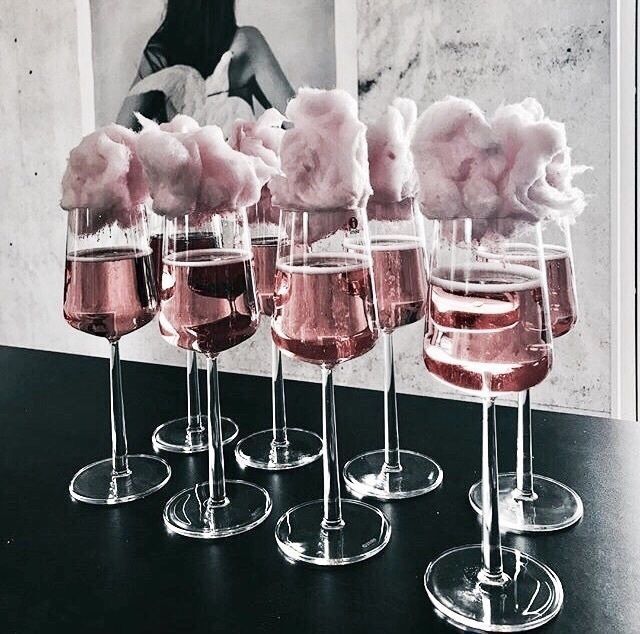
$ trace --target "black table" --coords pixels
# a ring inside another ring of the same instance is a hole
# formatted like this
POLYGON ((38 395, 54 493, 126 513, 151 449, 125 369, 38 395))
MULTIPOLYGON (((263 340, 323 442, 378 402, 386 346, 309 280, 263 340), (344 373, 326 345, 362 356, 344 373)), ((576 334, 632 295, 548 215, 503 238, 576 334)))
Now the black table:
MULTIPOLYGON (((179 489, 207 478, 206 456, 165 455, 174 472, 166 488, 138 502, 110 508, 71 502, 67 486, 77 468, 111 454, 108 427, 108 368, 106 360, 0 347, 1 475, 0 632, 208 633, 213 632, 454 632, 434 614, 423 588, 423 575, 428 562, 448 547, 480 541, 479 524, 466 499, 469 486, 479 478, 481 430, 479 405, 400 395, 401 445, 434 456, 444 469, 444 483, 437 492, 412 500, 380 504, 394 526, 391 542, 383 552, 369 561, 341 568, 321 569, 287 562, 280 555, 272 535, 276 521, 290 506, 322 496, 321 462, 280 475, 247 469, 242 476, 267 488, 273 497, 273 512, 265 522, 249 533, 211 543, 167 534, 162 521, 163 503, 179 489)), ((582 523, 561 533, 528 538, 506 535, 504 542, 545 560, 559 575, 565 588, 565 604, 557 620, 538 631, 567 634, 640 632, 640 431, 638 424, 569 415, 535 412, 536 470, 564 481, 581 493, 586 509, 582 523)), ((185 414, 184 369, 125 362, 123 370, 130 451, 151 451, 150 436, 157 423, 185 414)), ((341 462, 364 450, 383 446, 382 393, 337 387, 336 394, 341 462)), ((238 421, 242 436, 271 424, 268 379, 225 374, 220 377, 224 412, 238 421)), ((320 432, 320 386, 292 381, 287 384, 290 423, 320 432)), ((500 410, 500 459, 502 470, 514 469, 515 412, 500 410)), ((230 447, 225 453, 229 478, 242 475, 230 447)))

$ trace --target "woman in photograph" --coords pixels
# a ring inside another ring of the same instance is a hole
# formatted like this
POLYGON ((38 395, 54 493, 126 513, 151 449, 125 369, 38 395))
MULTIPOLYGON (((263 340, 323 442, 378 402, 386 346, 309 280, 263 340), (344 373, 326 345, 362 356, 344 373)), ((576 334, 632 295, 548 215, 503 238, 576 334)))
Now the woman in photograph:
POLYGON ((201 124, 218 124, 227 133, 235 118, 252 119, 256 102, 264 108, 274 107, 283 112, 294 92, 266 40, 256 27, 236 25, 235 0, 168 0, 162 23, 146 44, 136 77, 117 117, 117 122, 133 129, 138 125, 134 115, 136 111, 159 122, 170 120, 177 113, 189 114, 201 124))

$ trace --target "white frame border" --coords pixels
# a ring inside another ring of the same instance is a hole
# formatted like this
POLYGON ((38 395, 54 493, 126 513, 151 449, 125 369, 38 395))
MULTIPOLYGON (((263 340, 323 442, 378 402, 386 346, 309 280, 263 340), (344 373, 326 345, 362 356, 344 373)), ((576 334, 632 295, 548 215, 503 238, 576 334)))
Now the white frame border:
POLYGON ((334 21, 336 64, 336 87, 348 91, 356 100, 358 97, 358 47, 357 24, 357 0, 334 0, 334 21))
POLYGON ((612 219, 611 260, 611 415, 616 418, 638 420, 637 372, 638 348, 637 318, 639 306, 636 298, 637 264, 636 232, 640 226, 636 221, 637 199, 637 149, 637 104, 636 100, 637 62, 637 8, 634 0, 610 0, 611 20, 611 214, 612 219))

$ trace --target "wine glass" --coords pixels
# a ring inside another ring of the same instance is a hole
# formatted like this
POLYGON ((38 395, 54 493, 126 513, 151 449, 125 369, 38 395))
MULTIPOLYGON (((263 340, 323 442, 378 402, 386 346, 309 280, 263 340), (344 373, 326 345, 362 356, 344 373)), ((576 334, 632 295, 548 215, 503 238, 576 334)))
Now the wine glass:
MULTIPOLYGON (((386 203, 369 200, 367 211, 379 323, 384 347, 384 384, 385 450, 371 451, 353 458, 344 466, 344 476, 347 488, 356 496, 369 496, 386 500, 412 497, 428 493, 440 485, 443 475, 440 466, 429 457, 414 451, 400 450, 395 385, 393 334, 396 329, 423 319, 427 287, 425 264, 423 225, 411 197, 398 202, 386 203)), ((346 242, 349 249, 355 253, 363 252, 364 246, 361 240, 348 238, 346 242)))
POLYGON ((544 266, 533 267, 504 260, 499 263, 482 258, 483 249, 502 254, 509 251, 514 241, 530 243, 538 265, 544 263, 540 223, 506 227, 507 222, 459 219, 434 221, 433 244, 429 269, 429 299, 423 356, 428 372, 446 384, 483 399, 482 472, 482 544, 454 548, 442 554, 428 565, 424 580, 426 590, 437 611, 456 626, 466 629, 507 632, 531 629, 547 622, 559 612, 563 599, 562 586, 556 574, 543 563, 518 550, 501 546, 498 498, 495 398, 504 392, 520 392, 540 383, 550 371, 552 361, 551 326, 544 266))
MULTIPOLYGON (((312 432, 287 426, 281 350, 272 342, 272 429, 256 432, 239 441, 235 449, 236 457, 240 465, 269 470, 282 470, 295 468, 311 463, 320 457, 322 450, 322 440, 312 432)), ((261 199, 253 208, 250 215, 251 239, 260 313, 268 318, 273 314, 274 306, 273 300, 278 239, 278 224, 279 211, 272 207, 269 191, 265 186, 261 199)))
MULTIPOLYGON (((178 453, 194 453, 206 451, 208 446, 207 435, 207 424, 206 415, 202 415, 197 355, 191 350, 186 350, 186 359, 187 416, 166 422, 158 426, 153 432, 152 441, 155 449, 178 453)), ((150 243, 152 251, 152 258, 158 295, 160 297, 163 265, 163 241, 164 217, 152 212, 149 215, 151 235, 150 243)), ((238 428, 234 421, 226 417, 221 417, 223 444, 227 444, 235 439, 238 434, 238 428)), ((178 247, 185 246, 185 239, 175 241, 178 247)))
MULTIPOLYGON (((556 531, 571 526, 583 517, 583 505, 580 496, 568 486, 550 478, 533 473, 532 431, 530 389, 518 393, 518 421, 517 472, 499 474, 498 479, 500 522, 502 529, 519 533, 556 531)), ((551 323, 554 340, 570 332, 577 320, 577 302, 570 229, 566 221, 547 223, 544 228, 544 258, 550 308, 551 323)), ((498 263, 503 261, 537 267, 536 255, 528 243, 513 243, 505 253, 500 254, 486 253, 486 260, 498 263)), ((481 483, 475 483, 469 493, 470 502, 478 514, 482 512, 481 483)))
POLYGON ((157 312, 157 299, 152 272, 151 255, 145 207, 141 205, 118 214, 120 221, 114 222, 112 213, 88 208, 75 208, 68 212, 64 298, 63 314, 67 322, 78 330, 107 339, 110 345, 110 376, 112 457, 88 465, 75 474, 69 486, 70 495, 76 500, 96 504, 115 504, 132 501, 157 491, 169 480, 171 469, 165 461, 153 455, 128 455, 119 350, 119 341, 122 336, 140 328, 151 321, 157 312))
POLYGON ((285 354, 320 366, 322 373, 324 498, 319 500, 303 503, 287 511, 277 522, 275 534, 279 548, 287 558, 317 565, 339 565, 353 563, 374 556, 388 543, 391 532, 389 522, 381 511, 360 501, 341 500, 332 369, 338 364, 360 356, 373 348, 377 340, 376 309, 366 217, 364 210, 343 210, 321 211, 281 210, 280 221, 272 334, 276 344, 285 354), (363 250, 356 253, 348 249, 347 238, 362 240, 363 250))
POLYGON ((203 354, 206 358, 207 374, 209 480, 184 490, 169 499, 164 510, 164 521, 169 530, 189 537, 200 538, 220 538, 250 530, 266 519, 271 509, 271 499, 264 489, 248 482, 225 480, 217 365, 218 354, 250 338, 256 331, 258 324, 257 302, 251 259, 250 237, 244 208, 215 212, 195 212, 185 216, 165 221, 160 322, 161 335, 171 344, 203 354))

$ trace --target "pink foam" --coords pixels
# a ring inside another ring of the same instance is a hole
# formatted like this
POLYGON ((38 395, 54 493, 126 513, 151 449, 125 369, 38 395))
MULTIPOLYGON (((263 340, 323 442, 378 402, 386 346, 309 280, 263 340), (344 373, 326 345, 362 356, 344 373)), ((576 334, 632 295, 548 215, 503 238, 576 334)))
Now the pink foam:
POLYGON ((149 195, 141 164, 136 152, 136 134, 130 130, 116 124, 110 124, 84 137, 78 146, 70 152, 67 167, 62 180, 62 194, 61 207, 67 210, 78 208, 89 208, 106 212, 105 221, 117 220, 124 224, 130 220, 129 211, 146 200, 149 195))
POLYGON ((345 91, 302 88, 294 99, 289 102, 286 112, 287 119, 294 125, 284 133, 280 150, 283 176, 275 175, 269 184, 275 205, 285 208, 317 211, 361 207, 371 193, 369 179, 366 140, 366 128, 357 118, 357 102, 345 91))
POLYGON ((396 98, 381 117, 368 126, 366 138, 368 146, 369 172, 374 199, 385 202, 397 202, 415 194, 417 185, 410 147, 410 141, 417 115, 416 103, 409 99, 396 98))

